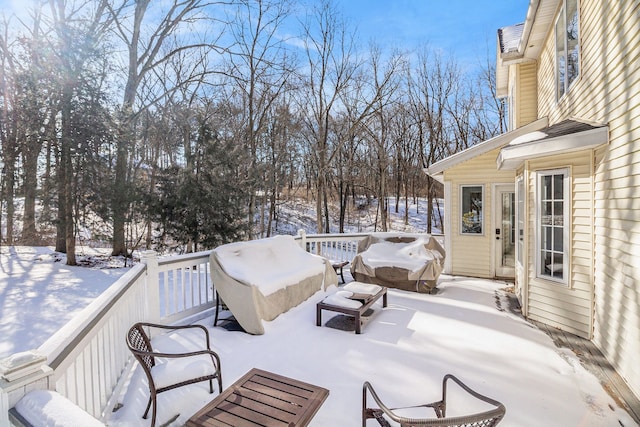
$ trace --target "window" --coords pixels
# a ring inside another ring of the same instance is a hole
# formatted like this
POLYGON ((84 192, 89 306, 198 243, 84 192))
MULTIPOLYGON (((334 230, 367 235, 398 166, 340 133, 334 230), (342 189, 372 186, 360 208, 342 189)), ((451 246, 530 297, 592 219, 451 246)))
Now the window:
POLYGON ((537 208, 537 276, 568 284, 568 248, 569 224, 568 218, 569 210, 569 176, 567 169, 541 172, 538 175, 537 208))
POLYGON ((557 99, 560 99, 568 90, 571 85, 577 78, 579 74, 579 30, 578 7, 578 0, 564 0, 555 27, 556 57, 556 77, 557 99))
POLYGON ((522 174, 517 178, 516 185, 516 228, 517 242, 516 247, 517 261, 520 266, 524 265, 523 261, 524 247, 524 232, 525 222, 524 218, 525 212, 524 208, 525 204, 524 202, 525 198, 524 189, 524 180, 522 174))
POLYGON ((483 186, 461 186, 461 234, 483 234, 483 186))

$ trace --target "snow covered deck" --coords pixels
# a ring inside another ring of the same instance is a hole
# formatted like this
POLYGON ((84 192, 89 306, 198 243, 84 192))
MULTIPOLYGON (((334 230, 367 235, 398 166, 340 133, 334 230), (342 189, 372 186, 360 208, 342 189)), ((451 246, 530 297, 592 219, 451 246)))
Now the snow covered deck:
MULTIPOLYGON (((207 318, 197 322, 210 328, 213 346, 221 357, 224 387, 228 386, 254 367, 270 371, 327 388, 331 393, 313 420, 311 426, 360 426, 361 387, 365 380, 371 381, 388 405, 409 405, 437 399, 442 375, 453 373, 473 388, 506 404, 507 413, 501 425, 514 426, 564 425, 571 426, 635 425, 629 414, 619 408, 593 375, 587 372, 573 353, 555 346, 549 336, 506 308, 509 302, 504 290, 506 283, 476 279, 443 276, 436 296, 389 289, 389 306, 372 319, 364 335, 355 335, 336 328, 315 326, 315 304, 325 296, 321 291, 294 309, 265 324, 267 332, 259 337, 212 326, 212 318, 207 318)), ((194 385, 159 396, 159 424, 181 425, 212 398, 205 386, 194 385)), ((124 405, 111 418, 109 425, 145 426, 148 422, 140 418, 146 404, 146 385, 142 373, 136 370, 118 402, 124 405)), ((169 337, 162 337, 161 345, 166 348, 174 345, 169 337)))
MULTIPOLYGON (((149 395, 142 377, 126 347, 123 336, 132 323, 141 320, 170 323, 199 322, 211 330, 213 347, 222 357, 223 386, 227 387, 253 366, 328 388, 331 394, 310 426, 359 425, 362 381, 369 380, 389 406, 435 400, 443 374, 451 372, 478 391, 505 403, 508 414, 501 425, 524 426, 533 425, 630 426, 639 424, 620 408, 624 399, 634 414, 640 413, 638 399, 606 384, 616 397, 612 399, 594 375, 587 372, 574 353, 565 348, 557 348, 547 334, 525 320, 509 305, 513 300, 503 291, 506 283, 441 275, 436 296, 390 289, 387 307, 369 321, 366 334, 359 335, 335 329, 349 324, 337 316, 323 319, 336 327, 315 327, 315 304, 327 295, 321 291, 280 317, 265 323, 266 334, 258 337, 213 326, 214 291, 209 274, 209 252, 158 259, 154 254, 145 254, 144 263, 132 268, 36 350, 40 356, 13 373, 14 381, 0 380, 0 425, 8 425, 8 411, 29 389, 54 389, 88 413, 110 425, 150 425, 140 418, 149 395)), ((196 385, 162 394, 159 425, 180 426, 213 396, 196 385)), ((301 247, 334 260, 351 260, 362 235, 329 235, 311 236, 299 235, 301 247)), ((165 346, 192 345, 188 342, 177 344, 167 337, 160 337, 165 346)), ((606 365, 606 360, 594 356, 585 363, 606 365)), ((348 269, 344 269, 347 282, 351 280, 348 269)), ((577 348, 583 354, 586 347, 577 348)))

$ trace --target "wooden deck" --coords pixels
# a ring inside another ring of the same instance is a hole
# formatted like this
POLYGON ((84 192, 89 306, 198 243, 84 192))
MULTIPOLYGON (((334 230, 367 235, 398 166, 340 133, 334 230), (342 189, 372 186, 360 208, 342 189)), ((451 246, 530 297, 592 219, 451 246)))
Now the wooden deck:
MULTIPOLYGON (((557 347, 568 348, 577 356, 583 366, 599 380, 603 387, 619 407, 626 410, 636 423, 640 424, 640 399, 636 396, 593 342, 575 335, 530 319, 526 320, 547 334, 557 347)), ((496 293, 496 306, 499 311, 506 311, 522 316, 521 307, 511 288, 507 286, 502 293, 496 293)))
POLYGON ((587 370, 597 377, 605 389, 621 408, 626 410, 636 423, 640 424, 640 401, 632 392, 625 382, 606 359, 600 350, 590 341, 553 327, 534 321, 528 320, 533 324, 546 333, 552 338, 556 346, 567 348, 573 351, 587 370))

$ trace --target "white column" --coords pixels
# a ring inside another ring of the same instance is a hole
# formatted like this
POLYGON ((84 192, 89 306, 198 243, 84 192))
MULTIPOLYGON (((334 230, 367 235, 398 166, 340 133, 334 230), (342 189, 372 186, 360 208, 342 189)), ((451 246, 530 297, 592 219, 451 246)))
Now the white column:
POLYGON ((141 262, 146 265, 146 300, 148 317, 147 321, 155 323, 159 323, 161 319, 160 312, 160 294, 159 283, 158 260, 157 252, 150 250, 141 252, 141 262))

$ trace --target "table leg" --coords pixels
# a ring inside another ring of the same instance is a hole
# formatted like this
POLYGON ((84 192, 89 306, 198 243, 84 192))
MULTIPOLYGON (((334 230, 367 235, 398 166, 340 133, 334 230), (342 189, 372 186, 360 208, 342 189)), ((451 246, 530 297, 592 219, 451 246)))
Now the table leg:
POLYGON ((321 316, 322 308, 319 306, 321 305, 316 305, 316 311, 317 309, 316 316, 316 324, 317 326, 321 326, 321 316))

